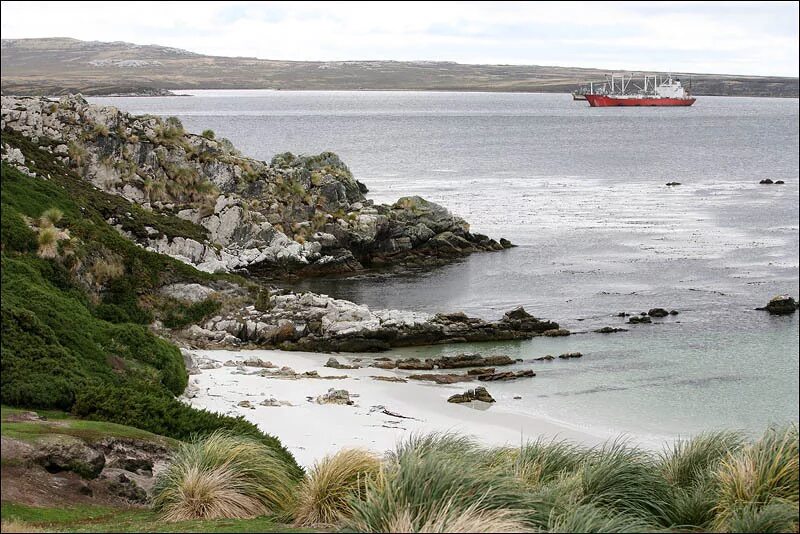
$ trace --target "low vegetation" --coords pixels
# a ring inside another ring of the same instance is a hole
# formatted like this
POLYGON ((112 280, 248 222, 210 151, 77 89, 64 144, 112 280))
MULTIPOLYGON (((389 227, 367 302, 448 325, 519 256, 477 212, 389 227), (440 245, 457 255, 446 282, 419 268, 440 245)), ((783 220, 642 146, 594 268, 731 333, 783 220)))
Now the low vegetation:
POLYGON ((234 444, 221 448, 215 437, 188 445, 171 469, 181 474, 159 485, 155 501, 167 518, 212 517, 249 517, 261 510, 280 513, 282 519, 293 517, 295 524, 361 532, 640 532, 645 531, 798 532, 798 432, 797 427, 769 429, 759 440, 749 442, 737 434, 725 432, 702 435, 679 443, 659 456, 619 441, 591 449, 562 442, 535 441, 518 448, 488 448, 462 436, 447 434, 418 435, 402 442, 381 461, 365 451, 344 450, 317 463, 297 487, 286 481, 287 495, 259 494, 280 477, 269 457, 249 461, 248 473, 265 481, 238 491, 223 492, 224 484, 241 484, 240 465, 226 458, 234 444), (176 492, 177 481, 202 484, 203 498, 190 499, 193 489, 176 492), (197 506, 201 501, 208 507, 199 512, 197 506), (222 464, 225 476, 218 476, 222 464))
POLYGON ((184 391, 188 379, 181 354, 175 346, 153 334, 147 326, 157 318, 171 328, 202 320, 220 307, 213 299, 182 308, 157 292, 164 285, 177 282, 208 283, 225 276, 206 274, 172 258, 145 250, 121 235, 108 221, 131 233, 203 238, 204 230, 177 217, 149 212, 117 196, 96 189, 25 138, 11 132, 3 132, 3 142, 20 149, 34 177, 2 162, 2 224, 0 261, 2 265, 2 404, 23 408, 66 410, 87 419, 123 424, 179 440, 224 429, 258 440, 286 460, 288 470, 298 480, 303 473, 279 441, 243 419, 193 409, 175 398, 184 391))

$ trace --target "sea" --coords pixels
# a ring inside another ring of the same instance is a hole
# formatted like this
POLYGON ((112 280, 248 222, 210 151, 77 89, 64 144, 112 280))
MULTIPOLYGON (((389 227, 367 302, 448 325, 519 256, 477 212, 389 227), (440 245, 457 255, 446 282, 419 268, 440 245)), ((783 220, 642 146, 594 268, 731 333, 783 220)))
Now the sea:
POLYGON ((499 343, 447 345, 395 350, 396 355, 425 357, 475 351, 519 357, 538 374, 534 379, 491 385, 498 409, 530 414, 595 435, 653 443, 727 428, 758 436, 771 425, 798 424, 798 314, 777 317, 756 309, 778 294, 798 297, 799 237, 798 184, 800 176, 797 99, 700 96, 691 108, 592 108, 566 94, 348 91, 191 90, 178 92, 190 96, 91 98, 90 102, 111 105, 132 113, 179 117, 188 131, 199 133, 209 128, 232 141, 245 155, 268 161, 277 153, 313 154, 328 150, 337 153, 378 203, 391 203, 404 196, 417 195, 441 204, 470 223, 471 231, 509 239, 518 247, 499 252, 476 254, 456 263, 430 271, 403 275, 367 274, 345 279, 305 281, 295 286, 378 307, 435 312, 461 311, 493 321, 517 306, 572 330, 571 336, 499 343), (638 314, 658 307, 680 313, 642 325, 629 325, 620 313, 638 314), (628 330, 611 334, 594 333, 604 325, 628 330), (561 360, 558 354, 580 351, 582 358, 561 360), (761 185, 762 179, 783 180, 783 185, 761 185), (557 357, 553 362, 530 361, 549 354, 557 357))

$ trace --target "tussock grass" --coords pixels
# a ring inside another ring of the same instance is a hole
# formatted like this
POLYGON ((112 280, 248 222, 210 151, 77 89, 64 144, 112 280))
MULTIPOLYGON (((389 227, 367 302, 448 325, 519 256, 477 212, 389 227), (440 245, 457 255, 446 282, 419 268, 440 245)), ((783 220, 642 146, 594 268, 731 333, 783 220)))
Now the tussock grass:
POLYGON ((530 488, 535 489, 554 481, 566 474, 574 473, 583 462, 593 454, 592 450, 583 448, 565 441, 545 440, 541 438, 518 448, 508 448, 494 449, 494 464, 511 473, 530 488))
POLYGON ((798 532, 798 509, 797 504, 779 500, 774 500, 765 506, 760 506, 753 504, 748 504, 732 510, 728 518, 726 531, 734 533, 771 533, 798 532))
POLYGON ((625 514, 644 519, 662 521, 668 516, 669 486, 659 472, 654 457, 639 448, 626 446, 625 442, 619 440, 605 446, 589 457, 573 475, 574 495, 576 502, 580 504, 592 504, 616 513, 625 514))
POLYGON ((153 505, 155 510, 160 511, 168 522, 197 519, 250 518, 269 513, 286 517, 293 506, 295 483, 290 474, 290 468, 273 449, 257 441, 243 437, 235 437, 225 432, 217 431, 205 438, 182 444, 176 453, 170 466, 159 476, 154 489, 153 505))
POLYGON ((352 500, 363 500, 368 484, 376 481, 380 471, 380 460, 373 454, 367 451, 358 449, 345 449, 317 463, 299 488, 298 505, 295 514, 296 525, 331 525, 350 517, 352 513, 352 500))
POLYGON ((361 532, 424 531, 452 531, 456 528, 479 532, 495 529, 507 528, 498 523, 483 527, 478 520, 507 521, 516 529, 531 528, 537 515, 542 513, 538 502, 510 476, 490 466, 488 461, 490 454, 467 438, 450 434, 432 434, 425 436, 415 436, 401 443, 390 457, 376 482, 368 487, 364 500, 353 504, 353 517, 345 523, 348 528, 361 532), (476 520, 475 524, 464 522, 469 518, 476 520))
POLYGON ((674 486, 685 488, 689 488, 697 484, 705 482, 711 478, 720 462, 730 453, 739 450, 744 444, 744 439, 739 433, 727 431, 716 432, 701 434, 690 440, 677 440, 672 448, 662 453, 660 469, 667 482, 674 486))
POLYGON ((0 531, 4 533, 24 533, 45 532, 40 529, 23 522, 12 519, 7 520, 3 519, 0 525, 0 531))
MULTIPOLYGON (((798 458, 798 427, 792 427, 780 429, 773 428, 768 430, 762 438, 738 451, 730 453, 721 462, 716 474, 718 489, 716 529, 730 529, 733 521, 742 522, 751 519, 755 521, 760 515, 761 508, 765 509, 775 502, 791 503, 794 507, 795 515, 795 525, 797 525, 798 489, 798 480, 800 476, 800 464, 798 458)), ((774 509, 770 508, 770 512, 764 512, 764 520, 775 517, 774 509)))
POLYGON ((547 532, 562 533, 627 533, 646 532, 652 530, 648 525, 637 519, 619 515, 611 515, 606 511, 592 505, 581 505, 570 509, 566 512, 559 515, 553 514, 548 525, 547 532))

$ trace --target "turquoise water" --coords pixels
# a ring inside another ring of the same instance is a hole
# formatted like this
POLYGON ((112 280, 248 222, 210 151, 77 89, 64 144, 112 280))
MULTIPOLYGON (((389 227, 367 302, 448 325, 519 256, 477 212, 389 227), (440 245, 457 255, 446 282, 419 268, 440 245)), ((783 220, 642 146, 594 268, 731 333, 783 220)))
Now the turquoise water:
POLYGON ((415 276, 363 276, 346 280, 306 282, 302 287, 379 307, 415 309, 432 312, 460 310, 492 320, 518 305, 580 333, 569 337, 490 345, 435 347, 399 351, 424 355, 472 350, 503 352, 523 359, 580 350, 583 359, 533 364, 537 378, 490 387, 506 408, 528 412, 599 433, 659 438, 723 427, 758 433, 771 423, 798 421, 798 317, 773 317, 753 309, 780 293, 798 296, 798 174, 798 99, 700 97, 692 108, 592 109, 566 95, 461 93, 228 91, 195 91, 193 97, 91 99, 133 112, 178 116, 191 132, 210 128, 233 141, 245 154, 268 160, 277 152, 313 153, 328 149, 338 153, 379 203, 415 193, 443 204, 472 223, 472 230, 510 239, 520 247, 497 253, 475 255, 456 264, 415 276), (600 326, 623 326, 617 312, 637 313, 655 307, 679 310, 681 314, 609 336, 590 332, 600 326), (787 181, 783 186, 758 185, 762 178, 787 181), (667 181, 681 181, 681 187, 665 187, 667 181))

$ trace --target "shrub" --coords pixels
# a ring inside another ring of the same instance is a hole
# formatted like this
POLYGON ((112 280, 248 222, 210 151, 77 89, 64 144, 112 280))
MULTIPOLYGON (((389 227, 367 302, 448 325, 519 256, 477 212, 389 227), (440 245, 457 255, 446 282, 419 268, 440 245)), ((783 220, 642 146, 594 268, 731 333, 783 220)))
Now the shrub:
POLYGON ((228 518, 251 518, 269 513, 285 517, 292 504, 295 482, 290 474, 291 468, 269 447, 252 439, 221 432, 215 432, 206 438, 181 444, 167 469, 158 477, 154 490, 153 505, 155 510, 160 511, 168 521, 228 518))
POLYGON ((316 464, 308 476, 300 486, 296 516, 296 523, 300 525, 315 525, 334 524, 352 515, 352 501, 363 500, 367 484, 376 480, 380 469, 380 462, 375 455, 367 451, 356 449, 344 449, 332 456, 328 456, 316 464))
POLYGON ((62 219, 63 213, 60 209, 56 208, 49 208, 43 212, 40 218, 40 226, 45 227, 51 227, 56 225, 62 219))
POLYGON ((292 456, 282 445, 278 439, 260 431, 257 426, 239 417, 231 417, 193 408, 183 403, 166 393, 138 387, 107 383, 102 385, 93 385, 77 391, 72 411, 77 415, 91 419, 108 421, 135 427, 157 434, 181 440, 186 440, 210 434, 218 430, 224 430, 232 434, 252 437, 275 451, 288 467, 290 476, 298 482, 304 474, 292 456))
POLYGON ((211 129, 207 129, 202 132, 201 136, 207 139, 212 140, 215 138, 215 132, 211 129))

